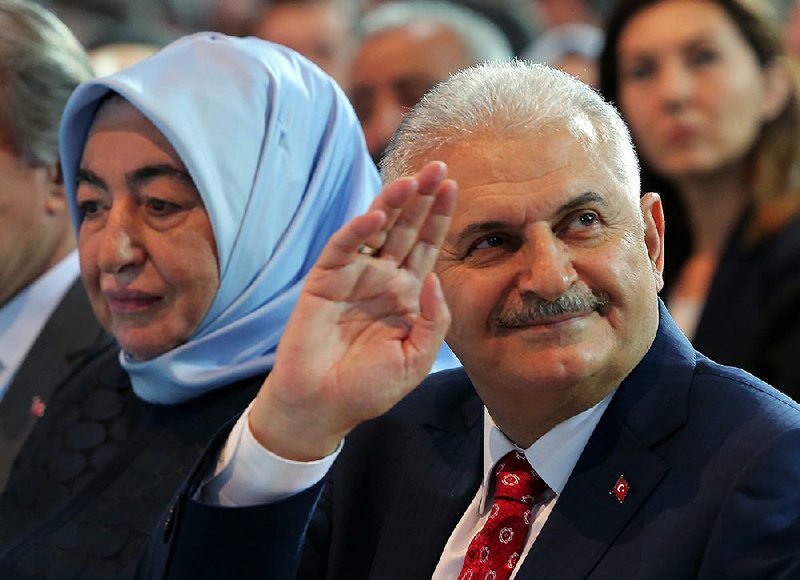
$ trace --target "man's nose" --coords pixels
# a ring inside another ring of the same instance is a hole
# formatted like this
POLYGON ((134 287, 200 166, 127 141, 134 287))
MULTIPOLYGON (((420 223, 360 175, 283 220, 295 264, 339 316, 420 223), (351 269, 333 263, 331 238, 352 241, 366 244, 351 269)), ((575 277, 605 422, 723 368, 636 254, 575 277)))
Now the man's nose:
POLYGON ((565 243, 557 237, 555 233, 545 226, 535 228, 519 253, 522 261, 518 282, 520 292, 531 292, 543 299, 551 301, 558 299, 570 288, 577 278, 577 273, 572 265, 570 253, 565 243))

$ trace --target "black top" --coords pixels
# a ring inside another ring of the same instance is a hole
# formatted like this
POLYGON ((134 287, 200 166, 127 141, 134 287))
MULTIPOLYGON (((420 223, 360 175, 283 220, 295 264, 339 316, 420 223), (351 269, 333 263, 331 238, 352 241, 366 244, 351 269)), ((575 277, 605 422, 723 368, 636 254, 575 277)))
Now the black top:
MULTIPOLYGON (((719 363, 739 367, 752 373, 781 390, 796 400, 800 400, 800 367, 794 363, 800 351, 800 303, 800 220, 793 221, 779 232, 755 245, 746 245, 743 238, 751 216, 747 211, 731 235, 713 278, 692 342, 699 351, 719 363)), ((680 267, 670 260, 669 247, 666 256, 666 269, 680 267)))
POLYGON ((251 378, 181 405, 164 406, 145 403, 134 395, 127 375, 118 362, 118 352, 109 352, 84 370, 56 393, 20 454, 0 503, 0 578, 132 578, 145 541, 174 494, 220 426, 239 414, 254 397, 264 377, 251 378))

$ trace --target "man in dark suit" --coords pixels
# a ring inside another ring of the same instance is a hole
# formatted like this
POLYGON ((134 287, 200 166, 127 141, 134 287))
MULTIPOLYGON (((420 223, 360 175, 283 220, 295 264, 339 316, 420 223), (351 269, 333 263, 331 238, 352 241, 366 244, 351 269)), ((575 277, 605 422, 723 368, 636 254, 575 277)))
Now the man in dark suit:
POLYGON ((78 259, 58 162, 58 133, 60 118, 68 97, 77 84, 91 76, 88 60, 78 41, 55 16, 36 4, 18 0, 0 1, 0 77, 3 81, 0 102, 0 491, 4 486, 16 454, 46 408, 50 395, 72 374, 111 341, 96 321, 78 277, 78 259))
POLYGON ((219 455, 212 452, 174 505, 142 571, 179 577, 291 577, 299 564, 301 578, 489 578, 552 579, 799 578, 800 568, 800 407, 744 371, 717 365, 692 349, 656 296, 662 285, 664 222, 658 195, 639 196, 638 164, 626 128, 615 110, 575 79, 540 66, 512 62, 466 69, 434 89, 408 117, 395 137, 382 170, 386 183, 417 171, 415 179, 396 181, 385 189, 370 211, 337 232, 312 272, 283 337, 274 367, 251 410, 234 426, 219 455), (418 387, 444 333, 465 368, 433 375, 418 387))

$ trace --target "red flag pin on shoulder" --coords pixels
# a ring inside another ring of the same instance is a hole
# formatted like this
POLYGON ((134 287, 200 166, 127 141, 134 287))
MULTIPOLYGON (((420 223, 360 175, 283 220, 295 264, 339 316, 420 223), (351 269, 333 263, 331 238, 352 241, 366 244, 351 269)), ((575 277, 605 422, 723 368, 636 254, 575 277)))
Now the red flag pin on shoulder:
POLYGON ((35 417, 40 418, 44 415, 46 408, 46 403, 38 396, 34 396, 31 404, 30 411, 31 415, 35 417))
POLYGON ((620 504, 622 503, 630 490, 630 486, 622 474, 620 476, 609 493, 615 495, 620 504))

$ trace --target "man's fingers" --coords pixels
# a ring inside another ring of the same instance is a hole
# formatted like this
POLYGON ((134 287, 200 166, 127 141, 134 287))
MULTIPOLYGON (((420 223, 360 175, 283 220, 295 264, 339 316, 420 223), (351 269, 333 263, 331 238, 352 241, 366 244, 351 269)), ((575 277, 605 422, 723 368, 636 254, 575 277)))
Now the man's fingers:
POLYGON ((386 238, 381 248, 381 257, 392 259, 399 263, 403 263, 419 238, 419 230, 425 222, 435 200, 435 196, 446 176, 447 170, 445 165, 440 162, 429 162, 414 176, 417 183, 417 193, 409 199, 396 217, 394 223, 385 227, 387 231, 386 238))
POLYGON ((436 262, 440 248, 446 236, 455 206, 458 186, 454 180, 445 180, 440 186, 434 197, 433 203, 425 221, 419 230, 417 242, 409 253, 404 265, 416 275, 421 278, 427 275, 433 268, 436 262))
POLYGON ((359 248, 384 227, 387 218, 386 214, 379 210, 372 210, 351 220, 331 237, 317 260, 316 267, 328 270, 343 267, 360 257, 359 248))
POLYGON ((375 248, 381 248, 385 243, 388 231, 392 228, 408 200, 418 191, 419 183, 415 177, 408 177, 393 182, 385 187, 372 203, 368 211, 380 210, 387 216, 382 228, 364 241, 369 246, 375 248))
POLYGON ((449 327, 451 318, 438 278, 435 274, 431 273, 424 280, 420 295, 420 314, 412 327, 408 340, 409 347, 413 350, 411 356, 416 358, 411 365, 420 375, 420 380, 430 371, 449 327))

